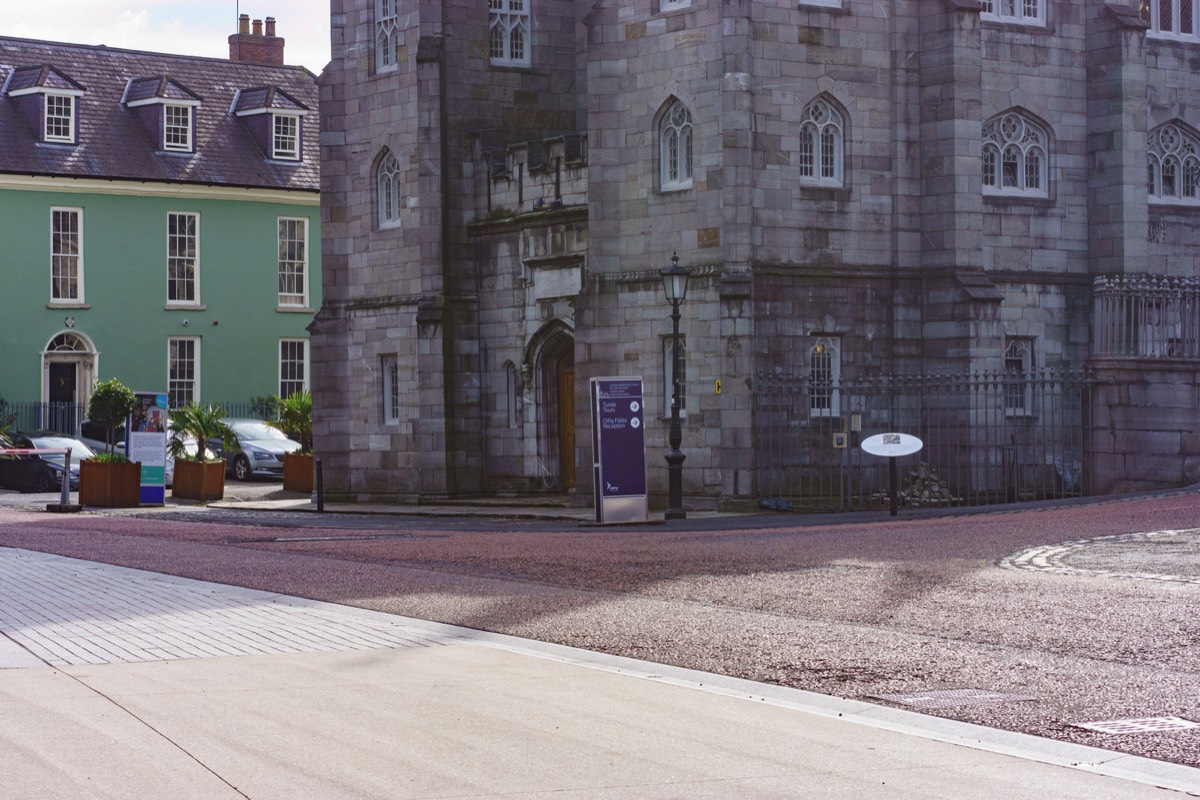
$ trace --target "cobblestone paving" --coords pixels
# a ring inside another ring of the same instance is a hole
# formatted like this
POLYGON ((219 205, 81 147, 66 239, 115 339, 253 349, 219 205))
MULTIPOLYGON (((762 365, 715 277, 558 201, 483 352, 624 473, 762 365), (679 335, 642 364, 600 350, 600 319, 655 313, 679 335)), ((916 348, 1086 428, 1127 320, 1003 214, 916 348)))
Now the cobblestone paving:
POLYGON ((264 592, 209 584, 21 550, 0 549, 0 635, 50 666, 142 662, 205 657, 326 652, 438 645, 454 641, 388 621, 345 616, 286 602, 290 599, 264 592))

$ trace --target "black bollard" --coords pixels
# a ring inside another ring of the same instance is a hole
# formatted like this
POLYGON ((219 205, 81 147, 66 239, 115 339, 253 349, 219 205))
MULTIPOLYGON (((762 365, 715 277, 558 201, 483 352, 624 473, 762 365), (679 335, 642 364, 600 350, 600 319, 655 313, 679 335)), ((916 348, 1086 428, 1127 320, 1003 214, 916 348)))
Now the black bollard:
POLYGON ((319 457, 316 461, 316 479, 317 501, 317 512, 321 514, 324 510, 323 485, 323 477, 322 462, 319 457))

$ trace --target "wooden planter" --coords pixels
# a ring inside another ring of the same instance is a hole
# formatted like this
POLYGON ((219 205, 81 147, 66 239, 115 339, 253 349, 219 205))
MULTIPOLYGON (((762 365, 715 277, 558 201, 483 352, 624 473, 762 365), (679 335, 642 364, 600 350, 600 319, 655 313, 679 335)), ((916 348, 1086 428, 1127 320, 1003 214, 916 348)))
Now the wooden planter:
POLYGON ((177 498, 204 501, 223 499, 226 466, 224 461, 201 462, 184 459, 175 459, 172 496, 177 498))
POLYGON ((284 458, 283 485, 284 490, 293 491, 312 494, 314 483, 313 455, 286 454, 284 458))
POLYGON ((140 486, 141 466, 139 462, 101 462, 83 459, 80 463, 79 504, 86 506, 117 507, 138 507, 140 503, 140 486))

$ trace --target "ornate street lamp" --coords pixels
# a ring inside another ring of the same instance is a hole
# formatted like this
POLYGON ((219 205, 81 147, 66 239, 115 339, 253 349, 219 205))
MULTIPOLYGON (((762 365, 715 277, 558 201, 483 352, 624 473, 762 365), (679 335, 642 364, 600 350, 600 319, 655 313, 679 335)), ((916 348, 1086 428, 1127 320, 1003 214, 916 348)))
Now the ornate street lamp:
POLYGON ((672 267, 660 271, 666 298, 672 309, 672 393, 669 441, 670 449, 665 458, 668 465, 668 507, 664 515, 665 519, 682 519, 687 516, 682 506, 682 465, 686 457, 679 449, 681 442, 680 406, 681 402, 680 349, 679 327, 680 315, 679 307, 685 301, 690 270, 679 266, 677 253, 672 255, 672 267))

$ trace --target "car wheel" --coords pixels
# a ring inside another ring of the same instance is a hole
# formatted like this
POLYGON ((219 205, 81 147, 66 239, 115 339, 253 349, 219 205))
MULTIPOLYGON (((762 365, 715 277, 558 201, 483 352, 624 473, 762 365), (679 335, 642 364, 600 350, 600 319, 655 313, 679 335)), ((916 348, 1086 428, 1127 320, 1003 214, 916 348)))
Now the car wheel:
POLYGON ((249 461, 244 455, 238 455, 235 459, 233 465, 233 473, 235 478, 240 481, 248 481, 252 477, 252 473, 249 461))

